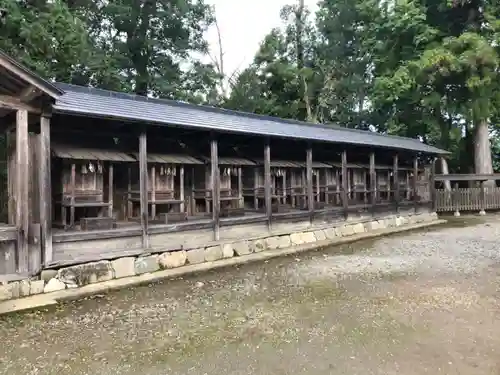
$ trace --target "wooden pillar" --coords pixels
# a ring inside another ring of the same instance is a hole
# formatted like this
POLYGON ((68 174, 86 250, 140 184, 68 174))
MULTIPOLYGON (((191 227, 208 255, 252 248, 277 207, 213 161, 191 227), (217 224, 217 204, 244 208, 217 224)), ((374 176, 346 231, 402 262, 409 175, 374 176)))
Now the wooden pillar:
POLYGON ((266 213, 268 224, 269 229, 271 229, 272 221, 272 210, 271 187, 271 182, 270 149, 270 143, 267 139, 264 148, 264 179, 265 201, 266 213))
POLYGON ((243 191, 242 171, 242 168, 243 167, 239 166, 237 171, 238 175, 238 207, 240 208, 244 208, 243 191))
POLYGON ((412 186, 413 194, 414 207, 415 213, 416 213, 418 209, 418 196, 417 192, 418 174, 418 159, 416 156, 413 161, 413 178, 412 182, 413 188, 412 186))
POLYGON ((140 206, 142 234, 142 240, 143 248, 145 249, 149 248, 148 227, 148 182, 147 159, 147 136, 144 130, 139 137, 139 172, 140 194, 140 206))
POLYGON ((108 217, 112 218, 113 216, 113 202, 114 184, 114 180, 113 182, 114 176, 114 170, 113 163, 109 163, 109 171, 108 192, 108 201, 109 205, 108 210, 108 217))
POLYGON ((75 196, 76 190, 75 192, 76 186, 76 164, 72 162, 71 167, 71 175, 70 186, 71 190, 70 207, 70 228, 74 228, 75 224, 75 196))
POLYGON ((432 211, 435 212, 437 211, 437 199, 435 183, 436 167, 436 158, 433 158, 431 161, 430 182, 429 180, 430 195, 432 207, 432 211))
POLYGON ((25 110, 18 110, 16 116, 16 171, 16 224, 18 232, 17 244, 18 256, 18 268, 19 272, 28 272, 29 265, 28 246, 29 216, 29 182, 28 159, 29 155, 28 134, 28 112, 25 110))
POLYGON ((306 151, 306 173, 307 185, 308 209, 311 222, 314 214, 314 196, 313 185, 312 156, 312 148, 313 147, 309 146, 306 151))
POLYGON ((52 205, 51 182, 51 169, 50 136, 50 117, 43 113, 40 120, 39 155, 38 165, 39 181, 40 227, 40 238, 43 264, 49 263, 53 260, 52 239, 52 205))
POLYGON ((375 159, 375 153, 371 151, 369 159, 369 168, 370 190, 371 202, 372 210, 372 214, 375 214, 376 210, 376 197, 377 193, 376 182, 375 159))
POLYGON ((179 199, 181 200, 180 207, 180 212, 185 212, 185 205, 184 201, 185 201, 184 181, 184 165, 181 165, 180 167, 179 174, 180 194, 179 199))
POLYGON ((128 169, 128 183, 127 202, 127 212, 126 217, 127 215, 127 222, 128 220, 128 219, 133 217, 133 202, 131 201, 132 195, 132 181, 131 183, 132 176, 131 167, 129 164, 128 169))
POLYGON ((214 231, 214 240, 219 240, 220 220, 220 181, 218 155, 218 144, 216 139, 212 138, 211 141, 211 174, 212 196, 212 212, 214 231))
POLYGON ((398 166, 398 154, 395 154, 393 158, 393 188, 395 197, 396 211, 399 212, 400 191, 399 177, 398 166))
POLYGON ((348 217, 348 179, 347 158, 347 153, 344 149, 344 151, 342 151, 342 201, 344 212, 345 219, 349 218, 348 217))
MULTIPOLYGON (((151 208, 151 218, 154 220, 156 217, 156 167, 153 163, 150 170, 151 176, 151 203, 152 201, 151 208)), ((168 218, 168 210, 167 208, 167 213, 165 217, 168 218)))

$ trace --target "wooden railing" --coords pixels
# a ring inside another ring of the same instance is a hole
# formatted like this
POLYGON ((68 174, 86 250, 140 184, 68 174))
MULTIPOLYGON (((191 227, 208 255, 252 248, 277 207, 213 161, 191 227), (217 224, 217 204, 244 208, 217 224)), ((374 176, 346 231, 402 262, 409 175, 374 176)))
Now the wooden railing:
POLYGON ((455 188, 451 190, 439 189, 436 190, 436 207, 438 212, 463 211, 476 211, 492 209, 500 209, 500 187, 488 188, 483 188, 477 187, 475 188, 455 188))

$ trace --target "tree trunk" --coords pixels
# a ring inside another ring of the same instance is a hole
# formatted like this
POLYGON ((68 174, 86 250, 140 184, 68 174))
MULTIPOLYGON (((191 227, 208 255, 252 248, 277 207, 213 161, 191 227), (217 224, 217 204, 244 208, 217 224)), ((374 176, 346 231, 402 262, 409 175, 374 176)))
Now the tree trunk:
MULTIPOLYGON (((441 174, 445 175, 449 174, 449 170, 447 160, 443 157, 440 158, 441 166, 441 174)), ((449 180, 444 182, 444 187, 446 191, 451 191, 451 183, 449 180)))
MULTIPOLYGON (((492 174, 493 172, 492 160, 489 136, 488 122, 484 120, 481 120, 475 124, 474 152, 474 165, 476 174, 492 174)), ((494 186, 495 182, 493 181, 487 181, 485 185, 488 186, 494 186)))
POLYGON ((304 104, 306 108, 306 120, 310 122, 316 122, 313 113, 310 100, 307 80, 304 74, 303 70, 305 66, 304 51, 304 39, 303 41, 304 33, 304 8, 305 10, 304 0, 299 0, 299 5, 295 14, 296 18, 296 41, 297 61, 297 65, 299 69, 299 73, 302 79, 302 92, 303 96, 304 104))

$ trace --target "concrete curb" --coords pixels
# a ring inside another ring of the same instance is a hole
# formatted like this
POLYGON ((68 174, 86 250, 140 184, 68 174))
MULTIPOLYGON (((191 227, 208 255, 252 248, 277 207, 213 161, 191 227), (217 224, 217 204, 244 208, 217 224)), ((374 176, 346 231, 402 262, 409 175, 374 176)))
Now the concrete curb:
POLYGON ((188 274, 203 272, 218 268, 233 266, 270 259, 313 250, 319 250, 327 247, 345 244, 367 239, 438 225, 446 223, 446 220, 436 220, 431 222, 427 222, 363 233, 331 240, 318 241, 313 243, 294 246, 285 249, 265 251, 238 257, 184 266, 141 275, 112 280, 104 282, 86 285, 80 288, 60 290, 56 292, 31 296, 19 299, 10 300, 0 303, 0 315, 52 306, 60 302, 79 299, 99 293, 105 293, 109 291, 155 282, 160 280, 178 277, 188 274))

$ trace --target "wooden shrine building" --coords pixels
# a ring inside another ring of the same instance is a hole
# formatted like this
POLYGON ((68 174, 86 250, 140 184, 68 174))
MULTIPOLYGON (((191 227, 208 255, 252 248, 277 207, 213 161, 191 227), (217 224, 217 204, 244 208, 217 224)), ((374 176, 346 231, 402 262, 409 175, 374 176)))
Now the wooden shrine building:
POLYGON ((421 196, 432 183, 433 174, 423 173, 443 151, 414 139, 386 136, 367 131, 347 129, 334 125, 320 125, 96 89, 48 82, 29 71, 4 53, 0 53, 0 121, 2 134, 7 141, 7 156, 5 162, 8 177, 4 193, 5 221, 0 227, 0 275, 35 274, 45 267, 152 252, 185 242, 187 237, 205 234, 214 241, 241 236, 233 229, 251 225, 245 233, 252 235, 298 221, 328 223, 343 220, 353 215, 371 215, 409 210, 417 211, 431 206, 430 195, 421 196))

